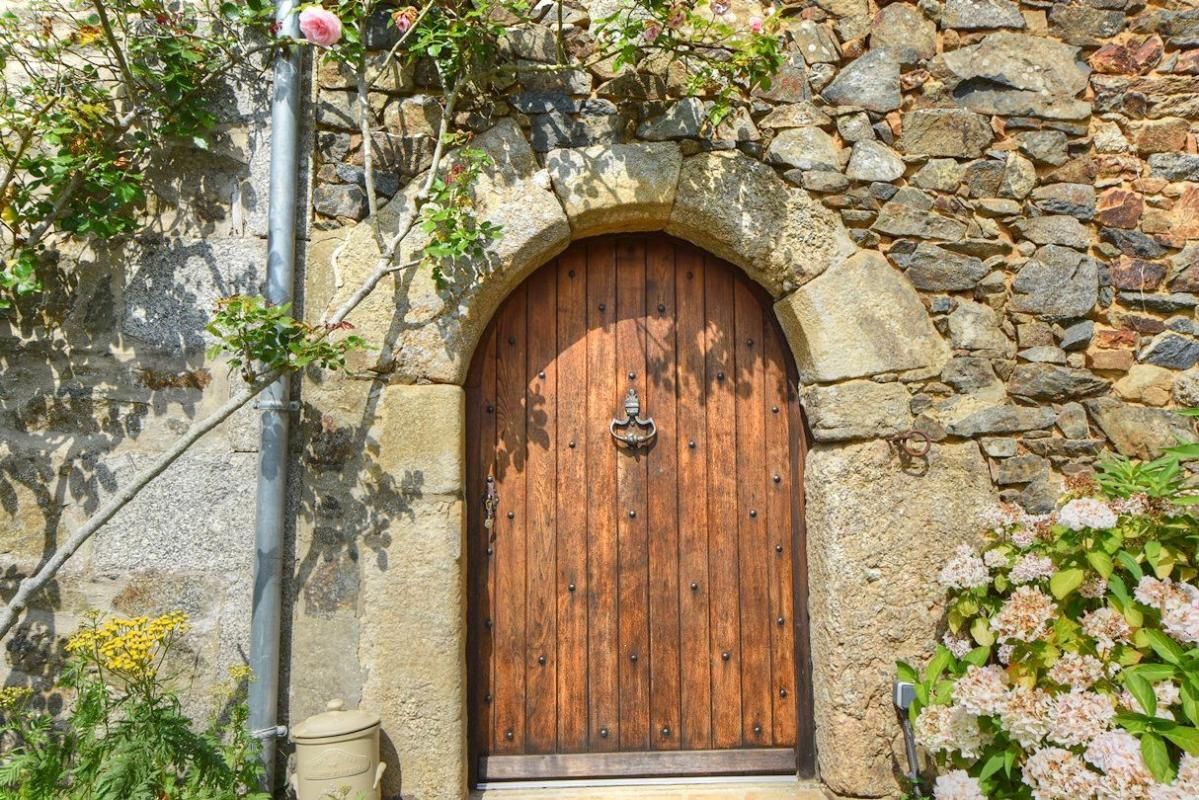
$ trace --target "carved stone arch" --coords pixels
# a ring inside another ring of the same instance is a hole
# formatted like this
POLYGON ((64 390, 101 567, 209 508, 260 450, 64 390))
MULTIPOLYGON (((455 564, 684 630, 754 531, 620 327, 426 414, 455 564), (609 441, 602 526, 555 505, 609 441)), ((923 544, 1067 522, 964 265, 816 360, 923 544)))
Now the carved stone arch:
MULTIPOLYGON (((807 461, 809 584, 818 763, 821 780, 835 793, 880 797, 894 790, 896 728, 888 694, 894 657, 920 658, 935 629, 936 567, 994 498, 985 460, 974 442, 939 441, 922 464, 901 464, 885 436, 912 424, 908 385, 937 376, 951 354, 910 282, 879 253, 856 249, 837 216, 764 165, 735 150, 685 156, 677 143, 641 143, 552 151, 540 163, 515 121, 505 120, 473 141, 495 159, 475 187, 479 214, 504 228, 485 260, 437 287, 427 269, 399 271, 402 292, 391 275, 351 317, 361 336, 395 354, 384 382, 310 382, 305 395, 327 425, 361 421, 376 474, 418 476, 424 481, 399 510, 380 509, 395 567, 364 565, 355 637, 363 667, 362 702, 380 713, 393 753, 385 791, 428 800, 460 800, 467 795, 464 562, 461 551, 466 513, 461 459, 465 440, 462 385, 478 340, 503 299, 529 275, 580 238, 603 233, 664 230, 738 266, 771 294, 798 367, 815 440, 807 461), (870 408, 864 428, 860 416, 842 411, 870 408)), ((309 252, 307 305, 312 310, 335 305, 376 267, 379 252, 372 220, 314 242, 309 252)), ((379 213, 382 235, 408 224, 402 216, 419 187, 413 183, 379 213)), ((425 243, 416 230, 403 242, 397 262, 408 263, 425 243)), ((369 486, 347 490, 346 505, 369 493, 369 486)))

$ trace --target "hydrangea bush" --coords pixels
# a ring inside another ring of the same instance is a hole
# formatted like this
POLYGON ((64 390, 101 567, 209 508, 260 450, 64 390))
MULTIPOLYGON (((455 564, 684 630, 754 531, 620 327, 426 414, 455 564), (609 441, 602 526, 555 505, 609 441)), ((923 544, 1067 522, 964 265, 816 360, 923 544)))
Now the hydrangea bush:
POLYGON ((923 672, 899 663, 899 678, 917 685, 917 699, 909 711, 918 743, 934 758, 939 772, 932 787, 935 800, 1179 800, 1199 798, 1199 519, 1192 511, 1199 499, 1188 487, 1183 460, 1199 457, 1199 446, 1189 444, 1147 464, 1117 458, 1102 464, 1096 477, 1072 479, 1054 514, 1032 515, 1008 505, 989 515, 984 547, 961 546, 943 567, 938 579, 948 593, 947 632, 923 672))

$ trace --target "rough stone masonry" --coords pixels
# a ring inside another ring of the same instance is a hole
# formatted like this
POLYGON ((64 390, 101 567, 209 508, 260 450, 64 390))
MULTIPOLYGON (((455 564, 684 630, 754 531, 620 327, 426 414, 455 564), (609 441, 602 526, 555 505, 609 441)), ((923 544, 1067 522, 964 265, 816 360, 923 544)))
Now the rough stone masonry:
MULTIPOLYGON (((830 793, 848 798, 894 796, 901 755, 888 689, 894 658, 922 658, 935 638, 940 607, 932 576, 954 543, 975 536, 977 513, 1000 498, 1043 512, 1067 475, 1088 470, 1104 451, 1148 458, 1196 431, 1175 409, 1199 404, 1199 12, 1180 2, 1009 0, 801 0, 780 6, 790 57, 775 83, 708 131, 706 98, 682 98, 686 76, 680 63, 650 62, 646 78, 583 62, 594 52, 593 21, 616 7, 597 0, 561 8, 571 70, 530 73, 501 96, 476 100, 454 120, 497 158, 478 188, 480 208, 506 231, 477 287, 448 296, 419 275, 401 294, 388 282, 354 315, 357 326, 379 349, 363 357, 357 379, 311 375, 304 385, 293 467, 295 533, 286 707, 296 721, 336 694, 382 711, 389 794, 417 800, 459 800, 466 792, 461 378, 488 313, 527 273, 578 237, 615 230, 668 230, 738 264, 774 295, 804 379, 802 397, 815 441, 807 467, 810 604, 820 777, 830 793), (934 441, 927 464, 903 467, 885 437, 911 426, 934 441)), ((168 206, 169 235, 116 253, 84 254, 90 268, 48 308, 47 324, 0 317, 0 525, 4 580, 18 580, 56 536, 226 391, 223 366, 204 363, 202 321, 216 296, 255 288, 261 278, 265 101, 241 91, 229 101, 226 143, 193 166, 206 195, 168 206)), ((8 681, 48 688, 75 615, 89 605, 147 612, 181 604, 199 620, 191 643, 206 670, 237 660, 245 645, 252 532, 253 416, 248 413, 164 476, 76 561, 5 650, 8 681)), ((312 223, 303 288, 305 313, 314 320, 373 265, 352 77, 327 64, 313 69, 312 223)), ((380 199, 408 197, 431 160, 440 91, 431 69, 391 70, 370 103, 380 199)), ((557 4, 536 4, 542 23, 511 28, 505 47, 531 65, 556 61, 557 4)), ((379 56, 395 42, 382 11, 366 42, 379 56)), ((761 9, 739 2, 730 13, 743 21, 761 9)))

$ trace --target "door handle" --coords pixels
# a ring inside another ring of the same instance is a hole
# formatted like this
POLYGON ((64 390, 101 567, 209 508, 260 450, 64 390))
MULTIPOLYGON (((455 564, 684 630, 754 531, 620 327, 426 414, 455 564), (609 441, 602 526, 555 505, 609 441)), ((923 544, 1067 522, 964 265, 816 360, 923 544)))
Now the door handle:
POLYGON ((624 419, 614 418, 610 424, 610 433, 619 445, 623 445, 630 448, 648 448, 655 440, 657 432, 655 423, 652 417, 640 417, 640 400, 635 388, 630 388, 624 400, 624 419))

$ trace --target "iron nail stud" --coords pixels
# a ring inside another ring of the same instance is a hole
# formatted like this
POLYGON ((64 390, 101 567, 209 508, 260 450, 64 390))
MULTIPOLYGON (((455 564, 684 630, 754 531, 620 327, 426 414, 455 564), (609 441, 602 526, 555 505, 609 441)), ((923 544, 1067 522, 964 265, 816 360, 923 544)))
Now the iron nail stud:
POLYGON ((749 512, 749 516, 752 518, 756 518, 757 516, 757 510, 752 508, 749 512))
POLYGON ((696 582, 691 582, 690 587, 691 591, 697 591, 699 587, 698 583, 696 582))
POLYGON ((787 689, 785 688, 780 688, 779 693, 780 697, 784 697, 783 698, 787 697, 788 693, 787 689))
POLYGON ((695 440, 689 440, 688 445, 690 449, 694 449, 696 448, 696 444, 695 440))
POLYGON ((547 662, 546 656, 542 655, 538 657, 538 661, 539 665, 544 666, 547 662))
POLYGON ((505 733, 505 738, 508 740, 514 740, 514 734, 513 730, 509 729, 505 733))
POLYGON ((671 729, 668 727, 663 727, 661 730, 661 735, 664 737, 669 737, 671 734, 671 729))
POLYGON ((775 544, 775 549, 777 553, 782 553, 783 551, 783 545, 781 544, 775 544))
POLYGON ((628 379, 631 380, 635 380, 636 378, 636 374, 633 370, 628 373, 628 379))
POLYGON ((516 344, 516 340, 515 336, 509 336, 508 339, 508 344, 510 345, 514 345, 516 344))
POLYGON ((634 663, 638 662, 638 654, 635 652, 630 654, 630 661, 634 663))
POLYGON ((605 303, 601 303, 598 306, 598 310, 603 313, 606 309, 606 305, 605 303))
POLYGON ((631 518, 635 518, 636 516, 636 511, 634 510, 630 510, 627 515, 631 518))
POLYGON ((607 738, 609 734, 608 728, 600 728, 599 734, 601 738, 607 738))
POLYGON ((540 372, 539 370, 538 376, 540 379, 544 379, 546 375, 545 371, 541 370, 540 372))
POLYGON ((729 661, 731 657, 730 651, 723 651, 721 655, 722 660, 729 661))
POLYGON ((774 483, 780 483, 781 481, 781 475, 777 473, 772 474, 772 479, 774 483))
POLYGON ((514 512, 512 511, 508 511, 507 514, 507 518, 510 519, 514 519, 514 512))
POLYGON ((576 584, 572 583, 571 582, 568 586, 568 591, 571 592, 575 592, 576 590, 576 584))
POLYGON ((754 734, 757 735, 761 735, 762 731, 762 726, 760 725, 755 725, 753 729, 754 734))
POLYGON ((785 618, 781 616, 777 618, 777 624, 781 626, 785 624, 785 618))
POLYGON ((657 309, 659 313, 663 313, 667 310, 665 304, 659 304, 657 308, 657 309))

